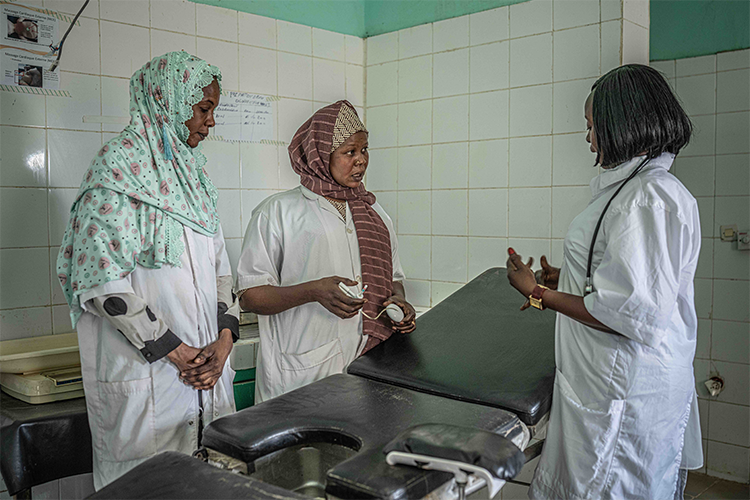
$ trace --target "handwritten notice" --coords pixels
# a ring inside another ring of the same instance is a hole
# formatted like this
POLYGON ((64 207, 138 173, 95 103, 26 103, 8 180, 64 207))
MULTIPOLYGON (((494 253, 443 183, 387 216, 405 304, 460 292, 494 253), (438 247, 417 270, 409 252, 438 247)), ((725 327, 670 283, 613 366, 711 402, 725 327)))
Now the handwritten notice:
POLYGON ((214 112, 215 124, 214 134, 231 143, 237 141, 244 142, 274 141, 274 121, 273 107, 270 98, 264 96, 239 92, 228 92, 222 96, 219 105, 214 112))

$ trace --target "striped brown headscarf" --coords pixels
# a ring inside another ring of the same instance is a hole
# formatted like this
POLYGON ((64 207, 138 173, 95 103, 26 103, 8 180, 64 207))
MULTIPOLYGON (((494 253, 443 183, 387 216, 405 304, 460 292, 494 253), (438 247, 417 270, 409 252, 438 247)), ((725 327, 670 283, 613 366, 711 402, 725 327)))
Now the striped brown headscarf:
MULTIPOLYGON (((288 149, 293 169, 300 177, 301 184, 318 195, 348 202, 356 230, 360 253, 363 286, 368 285, 365 295, 367 301, 363 309, 369 315, 375 317, 382 308, 382 303, 392 295, 392 259, 389 229, 372 206, 377 198, 361 184, 356 188, 345 187, 336 182, 330 172, 331 153, 353 134, 359 131, 366 131, 351 104, 342 100, 320 109, 298 129, 288 149)), ((390 336, 392 332, 387 315, 383 315, 376 321, 363 316, 363 333, 369 336, 365 352, 390 336)))

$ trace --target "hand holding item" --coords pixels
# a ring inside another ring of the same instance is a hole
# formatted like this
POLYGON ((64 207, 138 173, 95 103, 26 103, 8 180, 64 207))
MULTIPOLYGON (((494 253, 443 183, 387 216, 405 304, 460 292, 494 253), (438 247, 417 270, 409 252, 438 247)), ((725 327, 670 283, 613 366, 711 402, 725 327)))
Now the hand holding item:
POLYGON ((398 294, 394 294, 382 304, 384 308, 390 304, 394 304, 400 308, 403 311, 404 317, 400 322, 394 322, 392 328, 395 332, 404 333, 412 333, 416 328, 415 320, 416 316, 416 313, 412 305, 406 301, 404 297, 398 294))
POLYGON ((531 269, 533 262, 533 258, 529 258, 527 264, 523 263, 521 256, 516 253, 511 247, 508 250, 509 257, 506 262, 507 274, 510 284, 515 288, 523 295, 527 298, 526 302, 521 306, 521 310, 527 309, 530 305, 528 299, 537 283, 534 273, 531 269))
POLYGON ((339 283, 352 287, 357 286, 357 282, 346 278, 335 276, 331 276, 316 281, 313 288, 316 301, 332 313, 341 318, 346 319, 354 317, 364 305, 367 300, 352 297, 343 292, 339 287, 339 283))
POLYGON ((223 371, 224 366, 233 346, 231 331, 228 329, 223 329, 219 335, 219 339, 200 350, 192 362, 193 367, 181 371, 180 378, 198 390, 209 390, 217 383, 223 371))
POLYGON ((560 268, 554 267, 549 264, 546 258, 543 254, 540 260, 541 270, 537 272, 537 276, 541 279, 537 279, 538 283, 552 290, 557 290, 560 272, 560 268))

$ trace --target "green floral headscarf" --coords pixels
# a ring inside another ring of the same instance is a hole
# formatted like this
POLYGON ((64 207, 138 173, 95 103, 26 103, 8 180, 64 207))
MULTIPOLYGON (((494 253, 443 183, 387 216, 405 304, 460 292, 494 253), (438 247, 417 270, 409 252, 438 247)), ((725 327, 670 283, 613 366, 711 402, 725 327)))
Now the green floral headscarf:
POLYGON ((190 133, 184 123, 193 116, 192 106, 203 99, 203 88, 216 79, 220 86, 221 74, 218 68, 183 51, 169 53, 153 59, 134 74, 130 81, 130 124, 116 137, 103 146, 87 171, 71 211, 71 216, 57 260, 58 277, 71 310, 71 319, 74 327, 82 311, 78 299, 78 295, 107 282, 124 278, 139 265, 150 268, 159 268, 164 264, 179 266, 184 247, 181 237, 184 225, 203 235, 213 235, 218 230, 217 191, 204 170, 206 159, 199 146, 193 149, 185 143, 190 133))

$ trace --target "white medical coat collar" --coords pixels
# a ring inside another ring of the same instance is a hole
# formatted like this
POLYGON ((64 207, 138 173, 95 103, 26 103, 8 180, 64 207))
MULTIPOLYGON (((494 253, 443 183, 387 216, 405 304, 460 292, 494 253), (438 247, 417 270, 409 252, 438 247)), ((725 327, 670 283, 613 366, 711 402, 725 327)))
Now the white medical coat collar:
MULTIPOLYGON (((596 197, 603 191, 613 185, 624 181, 640 163, 646 156, 637 156, 611 169, 606 170, 591 181, 590 185, 592 197, 596 197)), ((675 155, 670 153, 663 153, 663 154, 649 161, 643 170, 647 170, 659 168, 669 170, 674 162, 675 155)))
MULTIPOLYGON (((322 200, 326 200, 326 198, 312 191, 304 186, 300 185, 299 188, 304 197, 312 201, 317 201, 319 206, 324 210, 330 212, 340 218, 340 214, 336 208, 332 204, 328 202, 322 203, 322 200)), ((351 213, 347 202, 347 216, 346 221, 351 222, 352 220, 351 213)))

